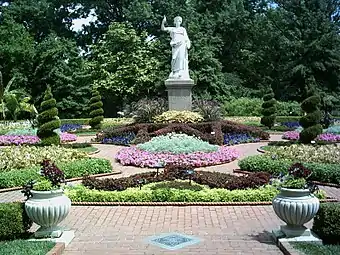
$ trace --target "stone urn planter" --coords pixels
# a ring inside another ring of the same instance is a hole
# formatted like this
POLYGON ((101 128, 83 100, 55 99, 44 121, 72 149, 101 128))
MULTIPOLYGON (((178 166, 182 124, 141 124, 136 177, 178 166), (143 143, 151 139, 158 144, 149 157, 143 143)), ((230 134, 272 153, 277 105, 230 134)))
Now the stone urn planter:
POLYGON ((25 210, 29 218, 35 223, 41 226, 35 233, 35 237, 38 238, 48 237, 49 238, 57 238, 61 236, 63 232, 62 229, 57 226, 59 223, 65 219, 69 212, 71 207, 71 202, 69 198, 65 196, 62 189, 47 191, 39 191, 31 190, 32 196, 25 203, 25 210))
POLYGON ((319 209, 319 199, 312 194, 309 189, 295 189, 281 188, 279 194, 274 198, 272 202, 273 208, 277 216, 288 225, 281 226, 281 230, 285 235, 287 237, 292 237, 307 236, 311 235, 311 231, 304 226, 304 224, 310 221, 315 216, 319 209))

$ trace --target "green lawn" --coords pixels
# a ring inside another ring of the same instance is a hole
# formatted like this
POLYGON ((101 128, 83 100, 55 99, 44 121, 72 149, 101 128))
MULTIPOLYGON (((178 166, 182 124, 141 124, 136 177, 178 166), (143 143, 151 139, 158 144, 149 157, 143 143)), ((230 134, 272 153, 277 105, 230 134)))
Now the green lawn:
POLYGON ((291 244, 292 246, 303 254, 308 255, 333 255, 340 254, 340 245, 320 245, 313 243, 292 242, 291 244))
POLYGON ((18 240, 14 240, 12 241, 6 241, 0 242, 0 254, 3 255, 45 255, 55 246, 55 242, 43 241, 36 241, 18 240))

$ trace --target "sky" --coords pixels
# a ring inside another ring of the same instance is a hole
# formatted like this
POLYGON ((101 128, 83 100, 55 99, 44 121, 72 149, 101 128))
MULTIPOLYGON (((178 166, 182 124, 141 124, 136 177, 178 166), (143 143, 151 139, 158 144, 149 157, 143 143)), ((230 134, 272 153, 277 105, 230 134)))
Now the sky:
POLYGON ((95 13, 92 9, 88 17, 86 18, 77 19, 73 20, 73 24, 71 28, 74 31, 78 31, 82 29, 82 25, 88 25, 91 21, 95 21, 97 19, 95 13))

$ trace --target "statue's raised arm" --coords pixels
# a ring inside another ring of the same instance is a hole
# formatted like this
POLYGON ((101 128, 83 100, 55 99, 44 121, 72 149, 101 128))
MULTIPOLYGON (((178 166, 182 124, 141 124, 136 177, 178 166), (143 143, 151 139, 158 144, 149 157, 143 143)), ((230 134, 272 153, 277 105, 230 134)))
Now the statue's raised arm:
POLYGON ((172 71, 168 78, 173 79, 190 79, 189 75, 188 62, 188 50, 191 46, 191 43, 188 37, 186 29, 183 27, 181 27, 182 19, 181 17, 177 16, 174 20, 175 27, 165 27, 166 19, 164 15, 161 25, 161 30, 164 31, 170 32, 171 40, 170 44, 172 48, 172 60, 171 65, 172 71))

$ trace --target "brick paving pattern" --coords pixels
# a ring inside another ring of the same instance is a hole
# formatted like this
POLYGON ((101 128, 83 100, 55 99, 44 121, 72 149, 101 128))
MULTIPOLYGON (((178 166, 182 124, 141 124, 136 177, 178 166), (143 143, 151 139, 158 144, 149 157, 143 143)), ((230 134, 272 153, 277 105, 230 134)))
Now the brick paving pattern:
POLYGON ((245 206, 223 207, 219 206, 203 207, 174 207, 170 206, 164 207, 157 206, 151 207, 105 207, 73 207, 72 211, 63 224, 67 227, 76 230, 76 237, 66 249, 64 255, 97 254, 143 255, 174 254, 202 254, 206 255, 219 254, 227 255, 232 254, 248 255, 263 254, 273 255, 282 254, 280 250, 273 244, 270 234, 271 230, 278 227, 281 223, 273 211, 271 206, 245 206), (201 242, 175 251, 171 251, 149 244, 145 241, 147 237, 170 232, 176 232, 201 238, 201 242))

